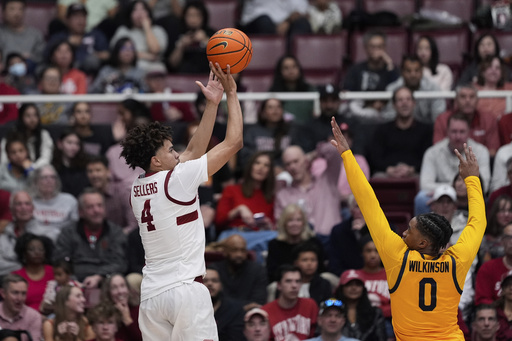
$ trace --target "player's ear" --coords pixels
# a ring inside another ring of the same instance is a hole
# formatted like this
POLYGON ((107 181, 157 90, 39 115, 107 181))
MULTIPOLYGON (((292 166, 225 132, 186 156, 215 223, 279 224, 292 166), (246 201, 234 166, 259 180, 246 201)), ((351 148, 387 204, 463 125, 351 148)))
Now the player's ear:
POLYGON ((151 159, 151 166, 153 166, 153 168, 157 168, 161 166, 161 163, 157 156, 153 156, 151 159))

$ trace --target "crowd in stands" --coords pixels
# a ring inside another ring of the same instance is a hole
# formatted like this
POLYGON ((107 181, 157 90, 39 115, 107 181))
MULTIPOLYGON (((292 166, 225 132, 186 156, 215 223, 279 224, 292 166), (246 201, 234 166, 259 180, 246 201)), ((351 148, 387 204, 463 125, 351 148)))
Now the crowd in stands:
MULTIPOLYGON (((392 59, 387 34, 378 29, 363 32, 364 60, 347 63, 328 84, 309 80, 291 46, 295 35, 336 35, 346 29, 347 16, 334 0, 244 0, 238 14, 237 26, 251 36, 284 36, 285 52, 276 62, 268 92, 319 92, 319 106, 308 100, 281 100, 273 97, 260 102, 243 101, 244 122, 244 148, 198 190, 207 241, 205 285, 211 294, 220 341, 286 340, 292 333, 297 340, 394 340, 388 285, 380 258, 349 187, 342 161, 329 141, 332 134, 330 119, 335 116, 368 180, 415 183, 414 209, 407 216, 433 211, 447 218, 455 231, 448 246, 456 243, 468 219, 467 187, 458 175, 458 159, 452 151, 468 143, 477 156, 487 209, 487 228, 478 254, 467 277, 459 308, 459 324, 467 340, 511 340, 512 334, 512 109, 504 98, 478 98, 481 90, 512 90, 512 72, 495 36, 487 32, 475 38, 474 51, 456 67, 441 62, 444 52, 426 30, 415 42, 412 51, 401 51, 404 56, 399 65, 392 59), (392 93, 391 99, 341 101, 340 92, 387 91, 392 93), (455 90, 455 99, 415 98, 415 92, 455 90)), ((207 40, 216 31, 211 26, 206 0, 90 0, 84 1, 58 0, 45 35, 25 22, 24 15, 30 0, 2 0, 0 35, 0 95, 122 93, 128 97, 114 106, 118 116, 109 124, 99 124, 95 106, 85 102, 1 103, 0 109, 0 341, 9 336, 19 340, 61 340, 135 341, 143 339, 137 324, 144 251, 129 200, 132 182, 143 170, 129 168, 120 156, 122 139, 131 128, 156 120, 173 127, 175 150, 183 148, 194 133, 206 103, 200 92, 195 103, 167 101, 144 104, 128 96, 137 93, 180 93, 167 78, 177 74, 204 76, 209 70, 205 52, 207 40)), ((226 131, 226 107, 220 106, 209 148, 222 141, 226 131)), ((235 75, 239 92, 252 91, 243 74, 235 75)), ((390 218, 392 229, 401 234, 405 224, 390 218)))

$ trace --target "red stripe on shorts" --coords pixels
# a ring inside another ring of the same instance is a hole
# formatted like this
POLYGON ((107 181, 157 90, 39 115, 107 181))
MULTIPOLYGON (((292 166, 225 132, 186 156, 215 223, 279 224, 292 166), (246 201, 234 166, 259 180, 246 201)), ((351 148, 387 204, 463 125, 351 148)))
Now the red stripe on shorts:
POLYGON ((196 209, 196 211, 177 217, 177 225, 182 225, 198 219, 198 212, 196 209))

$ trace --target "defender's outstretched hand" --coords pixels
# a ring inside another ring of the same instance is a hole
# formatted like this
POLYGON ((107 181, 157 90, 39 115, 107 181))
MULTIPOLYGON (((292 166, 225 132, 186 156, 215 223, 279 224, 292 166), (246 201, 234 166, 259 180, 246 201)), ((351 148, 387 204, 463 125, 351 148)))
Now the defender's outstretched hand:
POLYGON ((472 149, 472 147, 468 147, 466 143, 464 143, 464 150, 465 158, 456 148, 454 151, 460 161, 459 166, 459 170, 460 176, 464 179, 469 176, 479 176, 479 168, 477 160, 475 155, 472 149))
POLYGON ((332 117, 331 122, 332 130, 334 138, 334 139, 331 140, 331 144, 335 147, 337 148, 339 154, 341 155, 345 151, 350 149, 348 143, 342 133, 341 130, 334 117, 332 117))

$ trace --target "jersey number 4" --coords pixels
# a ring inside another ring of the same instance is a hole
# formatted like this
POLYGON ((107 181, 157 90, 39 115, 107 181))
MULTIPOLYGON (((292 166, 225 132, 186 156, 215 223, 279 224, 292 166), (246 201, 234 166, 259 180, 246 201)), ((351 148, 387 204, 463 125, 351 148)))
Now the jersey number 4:
POLYGON ((435 309, 437 302, 437 285, 436 281, 432 278, 423 278, 419 284, 419 307, 424 311, 432 311, 435 309), (430 301, 427 305, 427 298, 426 296, 427 290, 430 290, 430 301))
POLYGON ((143 223, 147 223, 147 227, 148 231, 154 231, 155 227, 152 222, 153 222, 153 217, 150 211, 151 207, 150 201, 149 199, 144 202, 144 207, 141 214, 141 222, 143 223))

